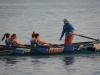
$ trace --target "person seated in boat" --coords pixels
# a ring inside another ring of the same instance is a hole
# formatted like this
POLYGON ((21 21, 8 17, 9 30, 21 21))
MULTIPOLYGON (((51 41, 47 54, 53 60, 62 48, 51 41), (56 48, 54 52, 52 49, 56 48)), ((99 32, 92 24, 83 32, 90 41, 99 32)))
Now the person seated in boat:
POLYGON ((11 37, 13 46, 16 47, 25 47, 25 44, 21 42, 20 42, 16 39, 18 38, 17 34, 13 34, 11 37))
POLYGON ((12 36, 8 33, 5 33, 2 39, 0 40, 3 41, 6 37, 5 44, 8 46, 12 46, 11 37, 12 36))
POLYGON ((36 33, 35 35, 34 33, 34 39, 32 41, 33 44, 37 46, 51 46, 51 44, 44 41, 40 39, 40 34, 36 33))

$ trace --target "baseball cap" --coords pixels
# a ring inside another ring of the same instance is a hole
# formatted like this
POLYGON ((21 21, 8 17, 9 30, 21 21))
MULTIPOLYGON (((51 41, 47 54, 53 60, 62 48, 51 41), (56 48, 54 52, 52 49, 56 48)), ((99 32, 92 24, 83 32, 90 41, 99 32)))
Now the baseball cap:
POLYGON ((69 21, 66 19, 66 18, 62 20, 64 21, 69 21))

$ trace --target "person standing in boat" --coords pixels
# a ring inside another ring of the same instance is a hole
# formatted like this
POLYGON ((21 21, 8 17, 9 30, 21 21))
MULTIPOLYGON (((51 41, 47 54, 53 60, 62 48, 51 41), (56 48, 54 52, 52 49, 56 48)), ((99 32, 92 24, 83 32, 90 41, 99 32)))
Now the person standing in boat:
POLYGON ((5 44, 8 46, 12 46, 11 39, 11 37, 9 33, 5 33, 2 39, 0 40, 3 41, 6 37, 5 44))
POLYGON ((12 43, 14 47, 21 47, 25 46, 25 44, 20 42, 16 39, 19 37, 15 34, 14 33, 11 37, 12 43))
POLYGON ((65 33, 65 46, 71 46, 72 44, 73 39, 74 37, 73 33, 74 31, 74 27, 69 23, 70 22, 66 19, 63 20, 64 23, 62 33, 60 39, 61 41, 62 39, 62 38, 64 35, 65 33))

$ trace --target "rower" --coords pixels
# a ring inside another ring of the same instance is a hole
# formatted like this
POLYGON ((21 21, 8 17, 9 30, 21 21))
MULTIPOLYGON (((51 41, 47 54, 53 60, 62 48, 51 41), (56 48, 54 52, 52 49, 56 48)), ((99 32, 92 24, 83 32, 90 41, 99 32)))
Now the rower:
POLYGON ((42 40, 40 40, 40 34, 37 33, 33 36, 35 37, 34 42, 35 43, 37 44, 35 45, 42 46, 50 46, 51 44, 46 42, 42 40))
POLYGON ((14 33, 11 37, 13 46, 16 47, 24 47, 25 45, 25 44, 20 42, 16 39, 19 37, 15 34, 14 33))
POLYGON ((1 41, 3 41, 6 37, 5 44, 8 46, 12 46, 11 39, 11 37, 9 33, 5 33, 1 41))

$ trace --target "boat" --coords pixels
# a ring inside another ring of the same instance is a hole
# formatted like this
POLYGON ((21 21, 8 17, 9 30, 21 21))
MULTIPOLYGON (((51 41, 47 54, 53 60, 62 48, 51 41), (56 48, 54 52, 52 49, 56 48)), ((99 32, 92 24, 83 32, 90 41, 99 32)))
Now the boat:
POLYGON ((100 54, 100 42, 97 42, 93 41, 91 42, 85 42, 73 43, 73 45, 71 46, 64 46, 64 44, 55 44, 49 47, 50 46, 42 46, 32 47, 29 45, 28 45, 25 47, 10 47, 3 45, 1 45, 0 50, 0 56, 20 56, 35 55, 39 55, 44 54, 42 55, 57 54, 100 54))

